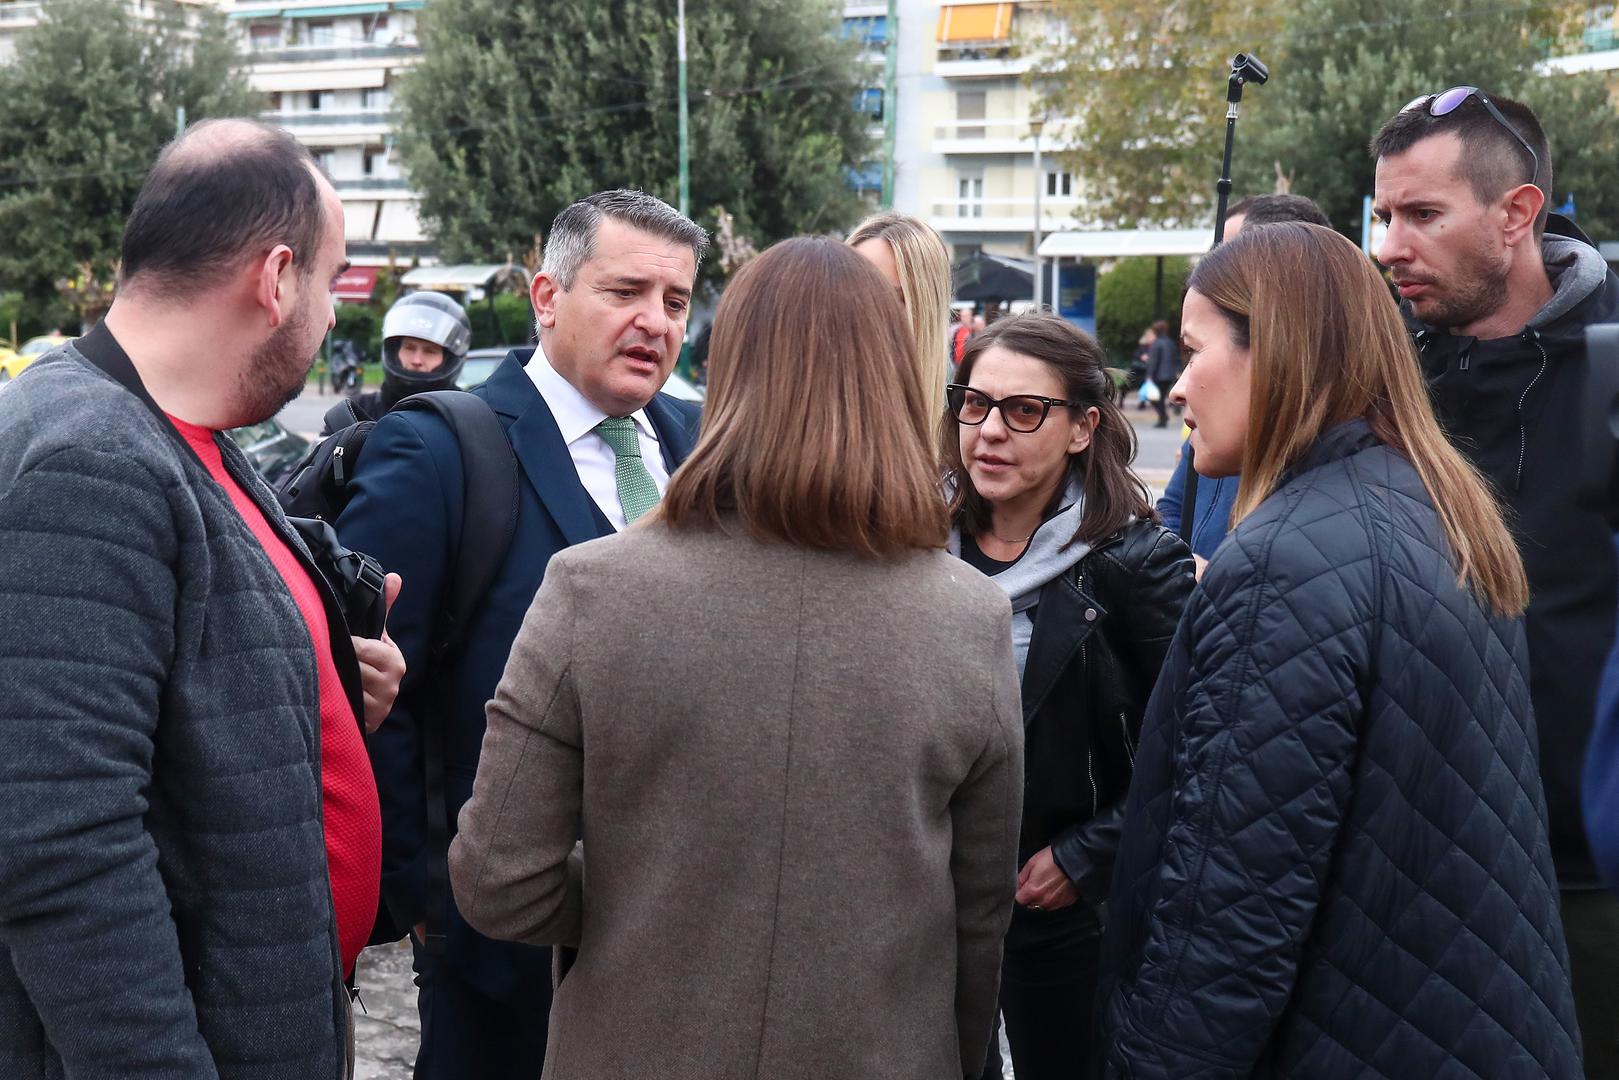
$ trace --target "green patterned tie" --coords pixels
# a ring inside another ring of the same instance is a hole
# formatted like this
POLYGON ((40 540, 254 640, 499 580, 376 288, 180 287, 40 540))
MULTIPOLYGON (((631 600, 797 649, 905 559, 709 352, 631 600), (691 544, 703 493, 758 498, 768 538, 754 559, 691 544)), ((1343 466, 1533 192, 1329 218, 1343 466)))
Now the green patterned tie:
POLYGON ((634 420, 628 417, 609 417, 598 424, 595 429, 613 451, 615 458, 615 477, 620 501, 627 523, 633 523, 658 504, 660 496, 656 484, 643 462, 634 420))

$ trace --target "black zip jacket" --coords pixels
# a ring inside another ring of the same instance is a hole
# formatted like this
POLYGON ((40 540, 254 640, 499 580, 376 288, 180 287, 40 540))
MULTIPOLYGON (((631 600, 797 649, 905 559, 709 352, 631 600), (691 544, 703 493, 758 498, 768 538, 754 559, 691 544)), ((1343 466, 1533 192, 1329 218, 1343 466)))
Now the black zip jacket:
POLYGON ((1096 547, 1041 590, 1022 683, 1026 746, 1026 784, 1019 864, 1047 845, 1085 903, 1094 908, 1106 900, 1143 713, 1194 581, 1193 557, 1177 536, 1152 521, 1137 521, 1096 547))
POLYGON ((1490 479, 1509 510, 1508 522, 1517 536, 1531 587, 1531 603, 1526 616, 1532 700, 1540 729, 1541 764, 1550 816, 1551 843, 1560 882, 1565 887, 1596 887, 1597 879, 1581 821, 1580 788, 1584 753, 1592 726, 1598 683, 1614 637, 1616 594, 1619 584, 1611 530, 1600 513, 1576 505, 1580 433, 1576 422, 1585 358, 1584 333, 1586 325, 1619 320, 1619 281, 1578 229, 1554 216, 1543 241, 1547 270, 1556 291, 1551 302, 1515 336, 1484 341, 1453 335, 1418 321, 1401 305, 1421 358, 1436 413, 1449 438, 1490 479))

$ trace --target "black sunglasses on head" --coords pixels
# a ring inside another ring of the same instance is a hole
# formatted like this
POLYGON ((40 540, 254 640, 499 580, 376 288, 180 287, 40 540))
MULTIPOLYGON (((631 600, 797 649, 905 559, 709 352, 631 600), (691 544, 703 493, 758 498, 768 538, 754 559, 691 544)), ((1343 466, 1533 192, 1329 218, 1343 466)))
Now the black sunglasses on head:
POLYGON ((1427 113, 1436 118, 1446 116, 1458 109, 1469 99, 1476 99, 1499 125, 1510 133, 1528 154, 1531 162, 1530 183, 1538 186, 1538 155, 1529 143, 1479 88, 1471 86, 1457 86, 1437 94, 1421 95, 1399 111, 1405 113, 1426 106, 1427 113))

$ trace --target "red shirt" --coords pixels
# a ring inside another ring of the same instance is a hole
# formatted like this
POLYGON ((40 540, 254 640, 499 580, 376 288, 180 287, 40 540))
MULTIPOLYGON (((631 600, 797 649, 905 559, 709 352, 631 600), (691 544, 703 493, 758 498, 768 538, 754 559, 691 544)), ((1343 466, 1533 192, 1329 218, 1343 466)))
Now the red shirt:
POLYGON ((381 862, 381 823, 377 791, 360 727, 350 705, 333 658, 324 607, 316 585, 288 545, 275 532, 259 508, 226 470, 213 431, 169 417, 228 495, 287 586, 307 626, 317 658, 320 718, 322 795, 326 851, 344 973, 349 974, 371 931, 377 910, 381 862))

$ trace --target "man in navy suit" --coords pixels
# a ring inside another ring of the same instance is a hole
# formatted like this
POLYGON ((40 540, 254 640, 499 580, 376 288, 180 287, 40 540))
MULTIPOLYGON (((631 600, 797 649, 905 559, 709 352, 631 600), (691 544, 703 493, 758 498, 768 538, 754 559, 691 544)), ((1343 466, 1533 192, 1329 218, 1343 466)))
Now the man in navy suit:
POLYGON ((405 654, 409 669, 393 713, 369 744, 383 811, 383 898, 396 925, 411 926, 423 1033, 415 1074, 418 1079, 538 1077, 545 1055, 551 972, 550 950, 484 939, 463 922, 432 864, 442 856, 429 844, 421 716, 431 702, 447 700, 444 781, 449 829, 471 793, 484 731, 484 709, 504 669, 510 647, 553 554, 570 545, 613 534, 653 507, 696 439, 697 409, 659 393, 679 354, 698 265, 708 245, 705 231, 666 204, 638 191, 610 191, 576 202, 556 217, 531 291, 540 347, 513 351, 478 391, 499 417, 518 463, 520 495, 516 529, 503 565, 466 628, 466 648, 438 672, 428 658, 461 536, 485 523, 463 520, 465 483, 459 446, 449 426, 433 412, 393 412, 379 422, 365 444, 337 530, 344 544, 371 554, 405 582, 390 617, 390 633, 405 654), (428 926, 445 934, 442 952, 424 948, 428 926))

